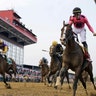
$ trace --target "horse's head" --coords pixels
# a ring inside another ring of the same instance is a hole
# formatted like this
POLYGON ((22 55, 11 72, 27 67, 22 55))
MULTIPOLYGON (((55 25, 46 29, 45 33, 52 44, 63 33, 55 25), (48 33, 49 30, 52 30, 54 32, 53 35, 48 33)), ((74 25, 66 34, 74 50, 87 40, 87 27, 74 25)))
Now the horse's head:
MULTIPOLYGON (((74 31, 73 33, 71 25, 67 25, 66 28, 63 33, 64 33, 63 36, 63 38, 61 42, 65 47, 67 45, 65 44, 72 40, 74 39, 74 31)), ((61 31, 62 31, 62 30, 61 29, 61 31)))

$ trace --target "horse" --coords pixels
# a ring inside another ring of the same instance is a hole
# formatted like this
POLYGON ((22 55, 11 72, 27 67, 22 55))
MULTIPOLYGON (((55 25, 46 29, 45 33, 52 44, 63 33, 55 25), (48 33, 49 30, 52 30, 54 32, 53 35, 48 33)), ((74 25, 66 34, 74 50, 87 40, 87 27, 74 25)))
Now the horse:
MULTIPOLYGON (((77 88, 78 79, 80 80, 84 88, 85 88, 86 94, 88 94, 87 90, 86 89, 86 84, 83 79, 82 74, 82 73, 85 69, 86 73, 87 71, 90 77, 90 79, 93 85, 95 90, 96 90, 96 87, 94 83, 93 74, 93 69, 92 62, 91 62, 87 60, 86 59, 84 55, 84 53, 81 47, 75 39, 76 37, 77 39, 77 35, 72 31, 72 26, 70 25, 66 25, 66 29, 64 32, 65 24, 63 21, 63 28, 61 29, 61 33, 63 33, 63 41, 60 43, 64 44, 65 48, 65 50, 63 52, 63 58, 62 67, 60 71, 59 75, 57 79, 57 82, 62 83, 63 81, 61 77, 63 76, 61 75, 65 75, 66 71, 69 69, 70 69, 75 72, 75 76, 73 86, 73 96, 76 96, 76 92, 77 88)), ((56 88, 58 85, 57 83, 56 88)))
POLYGON ((17 71, 17 67, 16 63, 13 59, 9 57, 8 59, 11 61, 11 65, 10 63, 8 67, 9 72, 6 74, 9 74, 11 78, 12 81, 12 73, 13 75, 14 73, 14 78, 13 78, 16 82, 17 81, 16 78, 17 71))
MULTIPOLYGON (((6 82, 6 76, 5 76, 5 73, 9 74, 11 77, 13 76, 11 74, 9 70, 11 68, 12 70, 14 70, 15 73, 15 68, 16 66, 14 66, 14 63, 12 64, 12 66, 7 63, 7 61, 4 56, 4 57, 0 54, 0 73, 3 76, 3 81, 5 83, 5 87, 10 89, 11 87, 10 84, 6 82), (14 68, 13 68, 14 67, 14 68)), ((13 61, 12 61, 13 62, 13 61)))
MULTIPOLYGON (((60 70, 62 66, 62 56, 58 56, 58 54, 56 53, 56 48, 57 46, 54 47, 52 46, 50 47, 50 51, 49 53, 51 57, 50 67, 49 68, 50 68, 47 78, 48 79, 48 82, 50 84, 51 83, 50 78, 54 73, 55 78, 54 81, 56 85, 56 79, 59 74, 60 70)), ((67 81, 69 86, 69 89, 71 88, 69 84, 69 74, 68 74, 68 71, 67 70, 65 75, 66 75, 67 81)), ((54 86, 55 87, 55 85, 54 86)), ((62 48, 63 48, 63 47, 62 48)), ((63 49, 62 49, 63 50, 63 49)), ((64 78, 63 78, 64 79, 64 78)))
POLYGON ((47 63, 43 61, 45 60, 41 59, 39 62, 39 66, 41 69, 41 82, 45 82, 44 83, 46 86, 46 81, 47 75, 49 71, 49 67, 47 63))

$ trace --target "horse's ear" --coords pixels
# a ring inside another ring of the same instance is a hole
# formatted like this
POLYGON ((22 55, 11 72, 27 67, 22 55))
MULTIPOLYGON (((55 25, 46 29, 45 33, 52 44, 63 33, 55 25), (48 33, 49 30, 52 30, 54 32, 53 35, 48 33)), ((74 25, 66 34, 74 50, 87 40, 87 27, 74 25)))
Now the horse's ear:
POLYGON ((63 28, 65 25, 65 21, 63 21, 63 28))

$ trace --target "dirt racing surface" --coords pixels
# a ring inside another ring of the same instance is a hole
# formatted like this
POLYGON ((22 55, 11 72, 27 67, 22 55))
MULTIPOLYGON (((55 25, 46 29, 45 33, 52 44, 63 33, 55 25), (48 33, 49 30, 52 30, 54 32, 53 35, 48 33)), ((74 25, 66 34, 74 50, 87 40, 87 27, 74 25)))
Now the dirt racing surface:
MULTIPOLYGON (((0 96, 72 96, 72 88, 70 90, 67 83, 64 83, 63 88, 62 86, 62 90, 58 89, 57 90, 52 87, 47 87, 49 86, 42 84, 44 83, 29 83, 21 82, 23 83, 19 82, 10 82, 10 84, 12 88, 13 89, 6 89, 4 83, 2 82, 0 82, 0 96)), ((87 83, 88 96, 96 96, 96 90, 94 90, 92 83, 87 83)), ((76 96, 87 96, 85 91, 81 84, 79 85, 78 86, 77 92, 76 96)), ((72 87, 72 84, 70 84, 71 86, 72 87)))

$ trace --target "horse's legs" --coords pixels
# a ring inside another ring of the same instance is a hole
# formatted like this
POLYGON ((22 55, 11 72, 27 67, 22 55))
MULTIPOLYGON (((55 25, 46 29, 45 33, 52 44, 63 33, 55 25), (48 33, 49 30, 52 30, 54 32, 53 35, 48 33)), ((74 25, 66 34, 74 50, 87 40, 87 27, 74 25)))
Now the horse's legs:
POLYGON ((41 76, 41 82, 43 82, 43 76, 41 76))
POLYGON ((47 76, 47 79, 49 84, 53 82, 50 80, 51 75, 53 75, 51 71, 50 70, 47 76))
POLYGON ((50 83, 50 75, 51 73, 50 70, 47 76, 48 83, 50 83))
POLYGON ((61 85, 63 85, 63 79, 64 81, 66 70, 67 72, 66 68, 64 68, 62 67, 60 71, 59 77, 60 75, 61 79, 61 85))
POLYGON ((11 85, 6 82, 5 74, 2 74, 3 78, 3 82, 4 82, 7 88, 12 88, 9 86, 11 85))
POLYGON ((52 79, 54 84, 54 88, 55 87, 56 81, 57 76, 58 77, 60 70, 58 70, 54 75, 52 79))
POLYGON ((56 84, 54 88, 58 89, 57 88, 59 84, 60 85, 62 86, 64 78, 65 78, 65 74, 67 70, 65 67, 62 67, 59 73, 59 76, 57 77, 56 84))
POLYGON ((3 76, 3 81, 7 86, 8 84, 6 81, 5 74, 1 75, 3 76))
POLYGON ((45 75, 43 79, 44 85, 46 85, 46 77, 45 75))
POLYGON ((73 96, 77 95, 76 94, 77 87, 78 79, 81 77, 79 77, 81 73, 81 67, 80 65, 78 69, 77 67, 77 71, 75 73, 75 77, 73 85, 73 96))
POLYGON ((88 64, 90 65, 86 68, 86 70, 90 76, 90 79, 93 85, 95 90, 96 90, 96 85, 95 87, 94 81, 92 69, 92 64, 88 64))
POLYGON ((79 78, 85 90, 87 95, 88 95, 88 93, 86 89, 86 80, 84 83, 84 78, 83 80, 82 76, 81 74, 79 78))
POLYGON ((69 75, 67 70, 65 76, 66 74, 66 76, 69 87, 70 90, 71 88, 71 87, 69 83, 70 83, 69 80, 69 75))
POLYGON ((9 71, 8 73, 10 76, 12 81, 12 75, 9 71))

